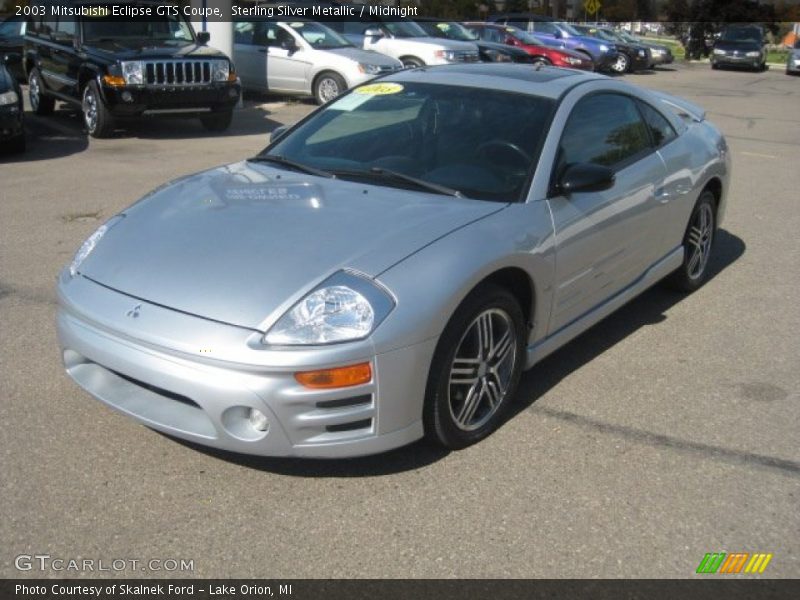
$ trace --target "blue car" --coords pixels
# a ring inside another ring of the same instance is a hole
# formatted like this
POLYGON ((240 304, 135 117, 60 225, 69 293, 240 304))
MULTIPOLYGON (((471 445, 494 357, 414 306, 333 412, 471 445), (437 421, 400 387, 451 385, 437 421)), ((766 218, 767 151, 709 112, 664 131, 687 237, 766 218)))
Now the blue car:
POLYGON ((596 70, 610 70, 617 60, 618 52, 615 45, 607 41, 583 35, 567 22, 536 14, 528 13, 511 13, 490 16, 487 21, 515 26, 533 33, 546 44, 578 52, 590 57, 594 61, 596 70))

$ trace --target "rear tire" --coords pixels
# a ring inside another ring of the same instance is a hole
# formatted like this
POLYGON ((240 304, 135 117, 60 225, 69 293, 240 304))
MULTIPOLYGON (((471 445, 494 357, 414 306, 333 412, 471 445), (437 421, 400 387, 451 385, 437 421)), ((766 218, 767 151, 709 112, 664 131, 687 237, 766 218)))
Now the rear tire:
POLYGON ((458 308, 448 323, 439 341, 432 361, 427 384, 423 416, 425 435, 430 442, 454 450, 463 448, 484 439, 503 422, 517 389, 524 360, 524 318, 518 301, 507 289, 491 284, 485 284, 473 291, 458 308))
POLYGON ((29 72, 29 99, 33 113, 40 116, 52 114, 55 106, 55 99, 45 94, 42 80, 39 71, 34 68, 29 72))
POLYGON ((532 60, 532 64, 537 65, 547 66, 551 66, 552 62, 548 59, 546 57, 538 56, 532 60))
POLYGON ((716 230, 716 199, 712 192, 705 190, 701 194, 693 210, 683 239, 684 257, 683 264, 667 278, 666 282, 674 289, 685 292, 693 292, 704 284, 708 278, 708 266, 712 253, 716 230))
POLYGON ((200 118, 200 119, 203 126, 206 130, 214 132, 221 132, 227 130, 231 124, 233 116, 233 110, 225 111, 224 112, 214 113, 200 118))
POLYGON ((611 65, 611 69, 614 73, 621 74, 627 73, 631 68, 631 60, 625 52, 620 52, 617 57, 616 61, 611 65))

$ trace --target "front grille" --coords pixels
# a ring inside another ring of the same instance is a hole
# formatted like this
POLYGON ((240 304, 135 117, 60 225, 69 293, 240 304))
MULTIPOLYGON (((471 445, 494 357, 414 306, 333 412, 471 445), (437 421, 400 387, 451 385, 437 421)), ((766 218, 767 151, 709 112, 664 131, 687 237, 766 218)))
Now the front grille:
POLYGON ((456 51, 454 54, 455 61, 460 62, 479 62, 479 55, 477 52, 467 51, 456 51))
POLYGON ((161 61, 148 61, 144 63, 145 71, 145 81, 147 85, 189 86, 210 84, 212 80, 212 61, 206 60, 163 60, 161 61))

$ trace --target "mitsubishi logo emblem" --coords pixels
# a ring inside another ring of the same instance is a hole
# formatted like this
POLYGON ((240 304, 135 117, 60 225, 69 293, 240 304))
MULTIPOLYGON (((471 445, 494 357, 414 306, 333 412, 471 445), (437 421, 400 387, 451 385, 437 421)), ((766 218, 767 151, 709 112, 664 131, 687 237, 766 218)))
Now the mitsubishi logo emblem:
POLYGON ((140 312, 142 305, 138 304, 133 307, 133 308, 128 311, 127 310, 126 316, 130 317, 131 318, 138 318, 140 314, 140 312))

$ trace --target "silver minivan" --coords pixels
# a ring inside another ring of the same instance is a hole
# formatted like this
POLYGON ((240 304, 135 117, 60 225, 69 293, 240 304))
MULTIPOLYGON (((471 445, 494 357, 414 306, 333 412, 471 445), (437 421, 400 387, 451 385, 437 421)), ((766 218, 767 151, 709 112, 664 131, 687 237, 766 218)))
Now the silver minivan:
POLYGON ((403 69, 403 64, 398 60, 379 53, 358 48, 336 32, 321 23, 305 20, 289 21, 254 20, 234 22, 234 60, 243 88, 254 91, 313 96, 320 105, 336 97, 347 89, 381 75, 403 69))

